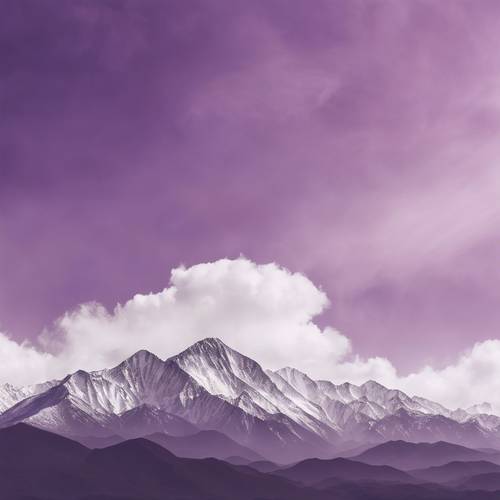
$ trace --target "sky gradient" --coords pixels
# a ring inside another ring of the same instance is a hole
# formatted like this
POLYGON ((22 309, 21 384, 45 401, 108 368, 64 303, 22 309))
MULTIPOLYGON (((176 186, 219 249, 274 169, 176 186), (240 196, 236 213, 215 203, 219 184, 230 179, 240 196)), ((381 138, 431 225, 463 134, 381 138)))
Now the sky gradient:
POLYGON ((499 338, 500 316, 500 3, 495 1, 321 1, 245 1, 48 1, 0 0, 0 330, 19 342, 35 339, 59 317, 82 303, 97 301, 109 309, 139 293, 158 292, 168 285, 171 268, 243 256, 257 263, 273 262, 309 277, 328 297, 332 305, 322 313, 319 324, 332 325, 349 338, 356 354, 387 357, 403 375, 424 366, 444 367, 476 342, 499 338))

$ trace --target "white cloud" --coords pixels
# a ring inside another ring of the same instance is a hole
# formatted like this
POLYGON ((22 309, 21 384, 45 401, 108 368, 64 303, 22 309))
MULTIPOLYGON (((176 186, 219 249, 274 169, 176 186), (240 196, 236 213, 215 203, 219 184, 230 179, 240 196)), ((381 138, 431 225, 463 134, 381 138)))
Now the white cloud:
POLYGON ((495 339, 477 343, 469 350, 461 355, 455 363, 441 370, 435 370, 428 366, 418 372, 400 380, 401 387, 411 393, 422 394, 431 399, 437 400, 450 407, 467 407, 477 403, 487 401, 492 403, 496 412, 500 414, 500 340, 495 339))
POLYGON ((54 359, 52 355, 48 353, 38 351, 31 345, 25 342, 20 344, 8 337, 7 335, 0 333, 0 381, 6 381, 16 385, 23 385, 28 383, 44 381, 51 378, 54 374, 51 368, 54 359))
POLYGON ((46 332, 40 337, 38 350, 31 344, 19 344, 0 333, 0 380, 19 385, 61 376, 81 368, 91 370, 112 366, 140 349, 148 349, 165 359, 204 337, 219 337, 227 344, 261 362, 265 367, 276 368, 288 365, 301 369, 316 378, 330 379, 336 382, 351 381, 358 384, 369 379, 441 402, 451 407, 467 406, 489 399, 500 411, 500 340, 491 340, 477 344, 453 364, 440 371, 427 367, 406 377, 400 377, 388 359, 376 357, 365 359, 352 355, 349 339, 331 327, 321 328, 313 321, 328 305, 326 294, 303 275, 291 272, 274 264, 258 265, 244 258, 225 260, 173 269, 169 286, 161 292, 135 296, 123 305, 118 305, 111 313, 99 304, 86 304, 60 318, 52 331, 46 332))
POLYGON ((58 320, 58 336, 45 340, 48 348, 57 348, 61 357, 74 368, 94 369, 117 362, 141 348, 149 349, 164 358, 175 354, 200 339, 215 336, 270 367, 279 367, 285 364, 293 364, 307 370, 317 363, 324 365, 345 355, 349 349, 348 339, 329 327, 323 331, 311 320, 329 304, 326 295, 302 274, 294 274, 273 264, 257 265, 244 258, 196 265, 189 268, 180 267, 172 271, 169 287, 156 294, 137 295, 122 306, 118 305, 111 315, 99 305, 86 305, 58 320))
MULTIPOLYGON (((99 304, 86 304, 60 318, 52 331, 46 332, 41 336, 39 344, 49 354, 38 352, 31 346, 18 344, 0 335, 1 345, 5 344, 5 352, 16 352, 10 356, 12 363, 0 366, 0 378, 15 383, 35 382, 46 377, 62 376, 79 368, 90 370, 111 366, 140 349, 148 349, 164 358, 175 354, 200 339, 211 336, 218 337, 233 347, 258 360, 266 367, 275 368, 292 365, 307 371, 319 373, 318 367, 327 367, 343 358, 350 350, 349 340, 332 328, 320 329, 312 320, 329 304, 326 295, 304 276, 298 273, 292 273, 274 264, 258 265, 241 257, 235 260, 225 259, 188 268, 180 267, 172 271, 170 285, 161 292, 135 296, 123 305, 118 305, 111 313, 99 304)), ((323 370, 322 375, 327 376, 328 370, 323 370)))

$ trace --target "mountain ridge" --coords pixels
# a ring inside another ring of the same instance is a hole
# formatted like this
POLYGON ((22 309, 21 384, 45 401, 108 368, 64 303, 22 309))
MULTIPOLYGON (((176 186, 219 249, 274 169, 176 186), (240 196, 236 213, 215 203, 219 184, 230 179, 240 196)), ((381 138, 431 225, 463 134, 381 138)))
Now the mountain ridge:
POLYGON ((186 435, 205 430, 222 432, 241 445, 254 451, 261 457, 280 463, 288 463, 312 457, 330 458, 343 449, 401 439, 412 442, 441 440, 472 447, 500 446, 500 418, 494 415, 478 414, 475 406, 469 415, 465 410, 453 411, 424 398, 409 396, 401 391, 387 388, 372 379, 358 386, 347 382, 338 385, 325 380, 316 381, 295 368, 287 367, 274 371, 265 369, 257 362, 233 349, 217 338, 208 338, 195 343, 176 355, 164 360, 147 350, 138 351, 114 367, 92 372, 79 370, 61 379, 26 388, 7 387, 0 391, 0 427, 24 422, 71 437, 85 436, 105 439, 111 436, 136 437, 157 432, 173 435, 186 435))

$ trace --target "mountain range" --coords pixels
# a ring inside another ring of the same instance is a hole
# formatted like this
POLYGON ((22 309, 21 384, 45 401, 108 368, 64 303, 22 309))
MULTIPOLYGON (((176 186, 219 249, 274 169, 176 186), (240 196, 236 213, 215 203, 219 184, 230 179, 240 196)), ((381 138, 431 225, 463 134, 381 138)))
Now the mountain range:
POLYGON ((500 420, 486 403, 466 410, 450 410, 437 403, 385 387, 371 380, 361 385, 314 380, 292 367, 272 371, 214 338, 206 338, 166 361, 145 350, 139 351, 115 367, 93 372, 78 371, 63 378, 26 387, 0 386, 0 499, 10 500, 231 500, 236 496, 241 500, 401 500, 498 500, 500 493, 500 420))
POLYGON ((411 443, 441 441, 474 448, 500 446, 500 417, 479 412, 490 407, 483 405, 465 410, 450 410, 439 404, 420 397, 411 397, 398 390, 389 389, 373 381, 358 385, 344 383, 339 385, 323 380, 314 380, 298 370, 288 367, 274 371, 267 370, 254 360, 232 349, 216 338, 206 338, 165 361, 147 351, 139 351, 115 367, 93 372, 77 371, 60 380, 54 380, 27 387, 16 387, 7 384, 0 387, 0 427, 7 427, 22 422, 72 438, 84 444, 99 447, 129 439, 157 434, 170 441, 172 447, 193 458, 203 457, 203 449, 194 450, 183 438, 198 433, 207 441, 202 448, 221 459, 223 452, 255 461, 264 459, 279 463, 291 463, 307 458, 333 458, 348 449, 399 440, 411 443))
MULTIPOLYGON (((291 466, 272 468, 264 472, 251 465, 237 465, 213 458, 198 459, 178 457, 163 446, 144 438, 135 438, 102 448, 91 449, 65 437, 20 423, 0 430, 0 499, 7 500, 232 500, 329 500, 399 500, 403 498, 415 500, 498 500, 500 490, 495 465, 487 462, 454 463, 425 471, 405 472, 389 466, 365 464, 353 459, 336 458, 327 460, 307 459, 291 466), (441 484, 420 478, 426 474, 432 474, 441 484)), ((413 444, 403 452, 407 454, 420 448, 421 444, 413 444)))

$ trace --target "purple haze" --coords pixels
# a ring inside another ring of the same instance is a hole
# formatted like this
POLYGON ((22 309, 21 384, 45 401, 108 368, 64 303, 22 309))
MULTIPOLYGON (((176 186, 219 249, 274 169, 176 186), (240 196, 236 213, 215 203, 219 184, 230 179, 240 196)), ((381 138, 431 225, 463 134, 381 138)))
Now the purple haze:
POLYGON ((96 300, 110 306, 135 294, 165 287, 171 267, 242 255, 259 262, 275 261, 295 271, 303 271, 326 291, 333 305, 324 320, 352 338, 356 353, 389 357, 403 372, 427 362, 442 366, 475 341, 498 337, 500 288, 500 182, 498 134, 500 130, 500 4, 495 1, 315 1, 208 1, 78 1, 66 2, 2 0, 0 8, 0 328, 17 339, 34 338, 60 314, 82 302, 96 300))

